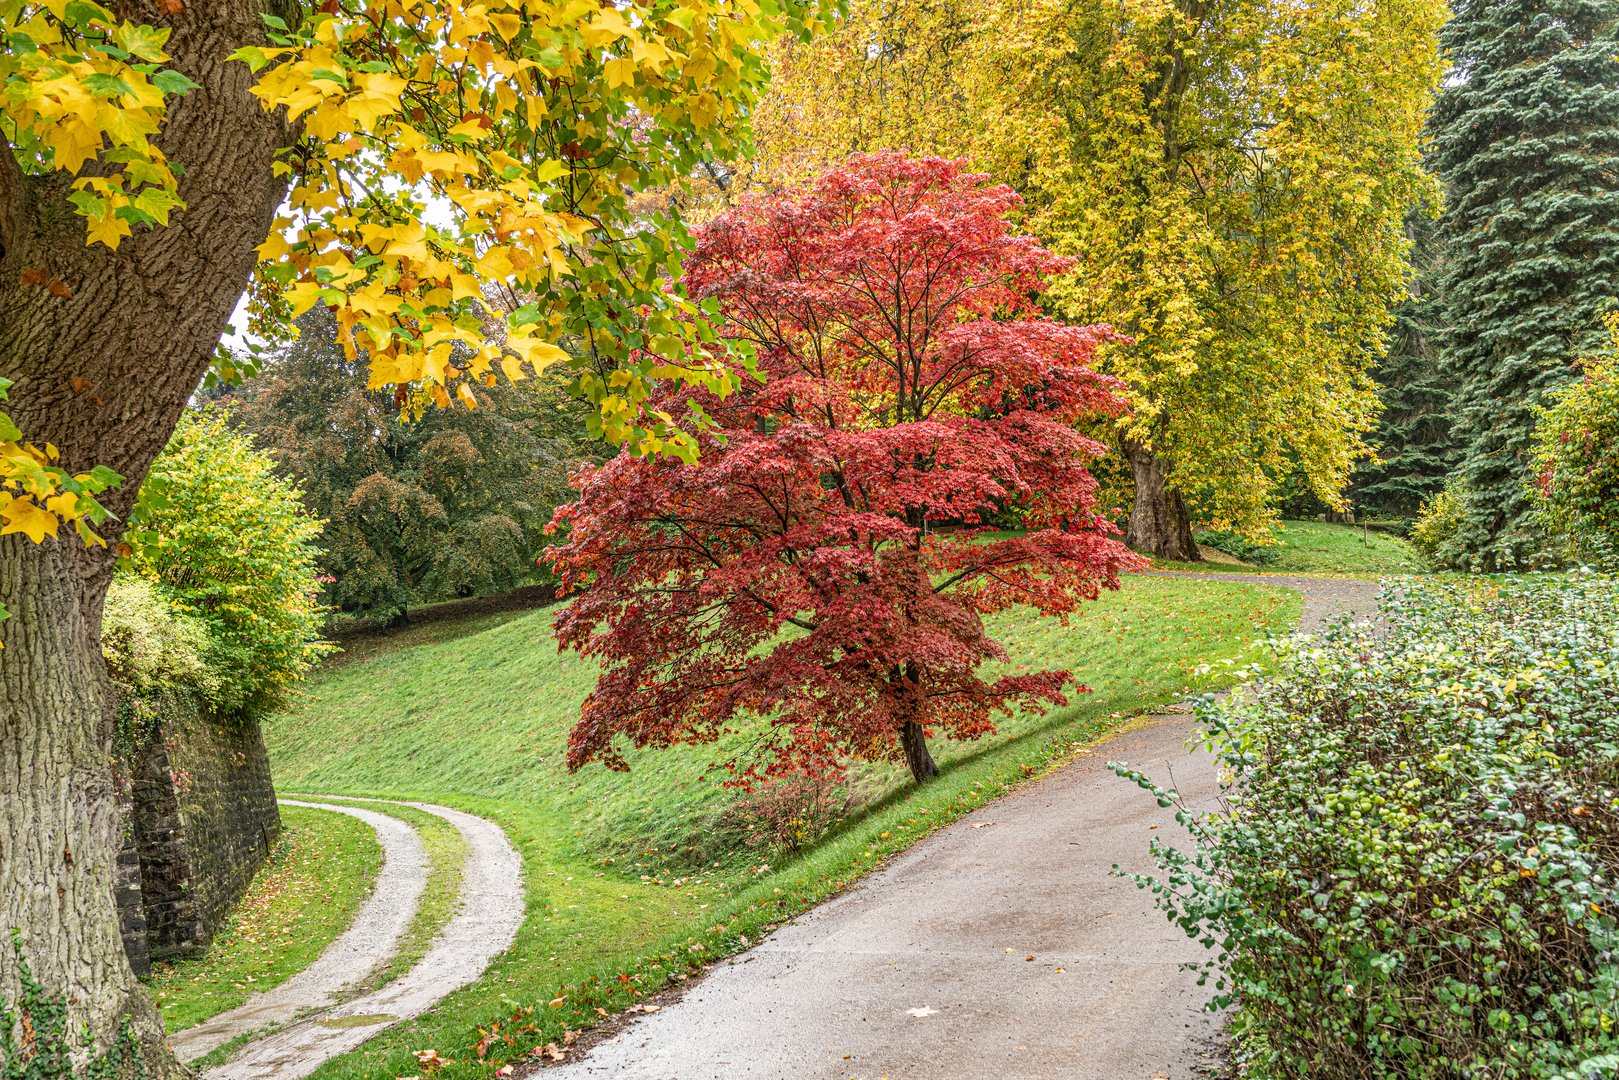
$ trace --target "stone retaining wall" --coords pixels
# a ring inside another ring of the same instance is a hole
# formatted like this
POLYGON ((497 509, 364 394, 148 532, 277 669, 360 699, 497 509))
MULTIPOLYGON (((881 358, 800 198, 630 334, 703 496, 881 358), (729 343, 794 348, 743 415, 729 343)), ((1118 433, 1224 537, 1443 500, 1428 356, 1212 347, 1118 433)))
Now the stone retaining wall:
POLYGON ((152 961, 195 952, 205 948, 263 864, 281 828, 259 721, 254 717, 219 719, 172 707, 154 732, 142 739, 119 765, 125 779, 126 841, 119 863, 118 892, 126 949, 138 972, 152 961))

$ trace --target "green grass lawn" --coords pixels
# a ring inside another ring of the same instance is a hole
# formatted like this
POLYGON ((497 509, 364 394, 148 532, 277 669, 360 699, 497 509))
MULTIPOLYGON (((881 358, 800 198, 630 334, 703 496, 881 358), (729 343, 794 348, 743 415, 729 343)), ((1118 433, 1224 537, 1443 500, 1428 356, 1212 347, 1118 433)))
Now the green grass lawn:
POLYGON ((1276 528, 1275 561, 1261 565, 1246 566, 1211 562, 1185 563, 1155 559, 1154 568, 1206 572, 1265 573, 1375 577, 1423 572, 1427 567, 1423 557, 1406 541, 1397 537, 1348 525, 1311 521, 1285 521, 1276 528))
POLYGON ((782 920, 836 892, 921 836, 1061 760, 1126 717, 1184 697, 1199 663, 1237 656, 1258 636, 1292 626, 1301 605, 1296 593, 1228 582, 1135 577, 1064 627, 1024 611, 1007 612, 990 622, 1009 650, 1012 671, 1067 667, 1094 689, 1042 717, 1015 716, 995 735, 969 744, 933 744, 943 774, 919 790, 893 765, 863 765, 853 777, 859 808, 811 849, 788 859, 722 843, 712 825, 732 795, 717 786, 715 765, 746 742, 630 754, 631 772, 618 775, 593 766, 570 776, 562 765, 565 736, 595 675, 590 664, 556 653, 545 609, 474 628, 476 632, 368 655, 330 666, 311 680, 295 706, 266 724, 273 768, 281 790, 422 798, 480 813, 503 826, 523 856, 528 913, 516 943, 477 984, 453 993, 429 1015, 399 1026, 314 1074, 321 1078, 383 1078, 417 1073, 413 1051, 432 1048, 454 1062, 439 1078, 488 1076, 494 1065, 579 1029, 723 955, 739 950, 782 920), (492 1033, 483 1064, 474 1050, 481 1031, 492 1033))
POLYGON ((344 814, 298 807, 282 807, 283 832, 268 862, 258 873, 243 900, 202 956, 157 965, 149 985, 163 1011, 167 1031, 190 1027, 243 1002, 253 992, 267 990, 309 965, 331 941, 348 928, 362 900, 368 895, 381 862, 381 850, 371 827, 344 814))

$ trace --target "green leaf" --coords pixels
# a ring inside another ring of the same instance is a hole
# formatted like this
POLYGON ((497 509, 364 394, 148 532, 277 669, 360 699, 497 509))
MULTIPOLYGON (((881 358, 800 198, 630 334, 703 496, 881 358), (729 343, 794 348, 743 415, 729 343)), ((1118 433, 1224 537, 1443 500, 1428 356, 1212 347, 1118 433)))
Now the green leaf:
POLYGON ((178 95, 200 87, 200 85, 181 72, 171 69, 165 69, 156 73, 152 79, 154 85, 162 92, 167 95, 171 94, 178 95))
POLYGON ((133 93, 132 88, 122 79, 109 74, 98 72, 87 76, 84 80, 84 85, 95 95, 99 97, 110 98, 133 93))

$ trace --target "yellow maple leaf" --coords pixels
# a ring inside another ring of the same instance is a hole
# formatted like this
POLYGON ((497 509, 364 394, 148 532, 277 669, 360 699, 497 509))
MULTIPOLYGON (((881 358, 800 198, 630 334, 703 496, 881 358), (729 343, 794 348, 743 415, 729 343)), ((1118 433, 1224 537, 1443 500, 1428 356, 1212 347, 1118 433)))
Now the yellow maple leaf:
POLYGON ((4 520, 4 526, 0 528, 0 534, 23 533, 35 543, 41 543, 46 535, 56 537, 59 519, 36 504, 31 498, 23 497, 14 499, 0 510, 0 520, 4 520))

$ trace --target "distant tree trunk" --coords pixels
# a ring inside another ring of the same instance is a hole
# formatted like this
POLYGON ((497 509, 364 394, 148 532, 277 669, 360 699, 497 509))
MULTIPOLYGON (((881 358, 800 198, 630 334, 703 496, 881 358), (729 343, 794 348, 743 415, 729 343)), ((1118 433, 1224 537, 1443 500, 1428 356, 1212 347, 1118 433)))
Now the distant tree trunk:
POLYGON ((1202 561, 1192 533, 1189 516, 1182 495, 1169 484, 1168 463, 1150 450, 1125 439, 1120 449, 1132 468, 1135 496, 1132 510, 1125 534, 1125 543, 1134 550, 1160 558, 1191 562, 1202 561))
POLYGON ((931 755, 927 746, 923 724, 913 721, 905 722, 902 730, 902 744, 907 764, 916 782, 920 783, 938 775, 938 768, 931 755))
MULTIPOLYGON (((200 85, 174 101, 158 143, 170 161, 185 167, 179 193, 187 203, 166 228, 137 227, 116 251, 85 244, 85 222, 67 203, 71 179, 61 172, 27 176, 0 142, 0 373, 14 380, 7 409, 30 442, 56 444, 70 470, 105 464, 127 479, 101 501, 120 519, 127 517, 140 483, 204 374, 287 187, 271 170, 278 150, 292 143, 292 131, 248 93, 254 79, 246 65, 226 60, 234 48, 266 42, 262 0, 215 0, 171 17, 170 64, 200 85), (54 291, 27 282, 31 269, 64 286, 54 291)), ((111 767, 112 698, 100 650, 100 622, 121 525, 112 520, 100 528, 110 546, 86 548, 69 529, 37 546, 16 534, 0 539, 0 598, 13 616, 0 626, 0 930, 20 929, 25 959, 48 995, 66 1003, 69 1030, 89 1030, 99 1048, 110 1045, 128 1019, 153 1078, 188 1076, 167 1048, 158 1012, 130 969, 121 940, 113 893, 118 831, 111 767)), ((18 969, 9 946, 0 949, 0 1000, 17 1001, 18 969)))

